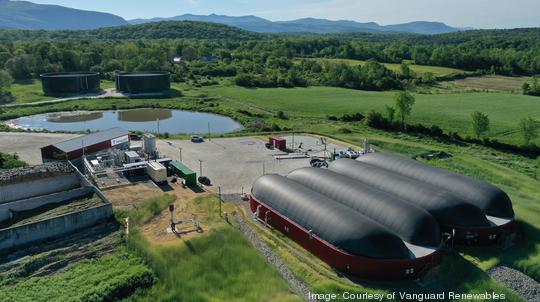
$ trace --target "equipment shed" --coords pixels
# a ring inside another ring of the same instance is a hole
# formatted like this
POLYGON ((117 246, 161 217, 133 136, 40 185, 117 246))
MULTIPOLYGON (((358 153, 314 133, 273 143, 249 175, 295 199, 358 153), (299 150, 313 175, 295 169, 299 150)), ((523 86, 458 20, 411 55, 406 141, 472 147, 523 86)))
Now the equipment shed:
POLYGON ((169 169, 172 173, 185 180, 187 186, 193 187, 197 185, 197 178, 196 173, 179 161, 175 160, 171 161, 169 165, 169 169))

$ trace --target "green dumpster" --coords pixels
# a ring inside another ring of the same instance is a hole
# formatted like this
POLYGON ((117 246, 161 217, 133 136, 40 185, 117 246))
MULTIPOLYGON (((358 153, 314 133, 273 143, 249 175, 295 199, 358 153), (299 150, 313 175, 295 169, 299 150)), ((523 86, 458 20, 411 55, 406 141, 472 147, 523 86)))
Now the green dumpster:
POLYGON ((170 171, 171 169, 171 174, 173 174, 185 180, 186 185, 192 187, 197 186, 197 178, 196 173, 186 166, 180 162, 175 160, 173 160, 169 166, 170 171))

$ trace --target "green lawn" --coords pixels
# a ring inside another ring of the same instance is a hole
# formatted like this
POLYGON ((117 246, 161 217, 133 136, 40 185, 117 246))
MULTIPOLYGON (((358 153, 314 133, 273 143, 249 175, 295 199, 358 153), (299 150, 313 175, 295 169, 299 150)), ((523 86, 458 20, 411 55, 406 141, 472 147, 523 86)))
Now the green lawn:
MULTIPOLYGON (((529 116, 540 119, 540 98, 508 93, 456 93, 454 94, 415 94, 416 102, 413 109, 410 122, 415 123, 420 123, 430 126, 434 124, 446 131, 454 131, 464 135, 472 135, 470 124, 472 111, 479 110, 489 115, 491 124, 490 137, 512 144, 521 144, 522 140, 518 132, 518 124, 520 119, 529 116)), ((288 88, 265 88, 251 89, 234 86, 212 86, 201 89, 213 95, 219 95, 264 109, 276 112, 281 110, 292 116, 305 117, 324 117, 328 115, 339 115, 359 112, 366 114, 372 110, 384 112, 386 104, 392 105, 395 92, 373 92, 331 87, 288 88)), ((540 139, 535 142, 540 143, 540 139)))
MULTIPOLYGON (((187 208, 190 213, 206 213, 197 217, 203 225, 212 225, 212 230, 206 230, 206 234, 190 239, 179 239, 177 243, 165 245, 159 245, 148 241, 136 228, 130 234, 129 246, 147 262, 157 276, 157 282, 152 288, 138 292, 129 301, 182 301, 186 302, 213 301, 246 301, 298 302, 302 300, 291 292, 287 284, 273 267, 251 245, 234 226, 219 218, 218 200, 216 196, 206 196, 197 198, 189 203, 187 208)), ((171 201, 168 194, 148 201, 141 207, 129 214, 132 227, 145 221, 165 209, 171 201)))
MULTIPOLYGON (((62 96, 59 97, 45 96, 42 89, 41 81, 36 79, 30 81, 14 83, 11 87, 11 91, 16 98, 16 103, 25 103, 42 101, 53 100, 62 97, 62 96)), ((115 84, 114 81, 101 80, 101 89, 115 88, 115 84)), ((67 98, 70 95, 66 95, 67 98)))
POLYGON ((53 97, 45 96, 43 92, 40 80, 31 80, 27 82, 15 83, 11 86, 11 90, 12 94, 16 97, 16 103, 24 103, 40 101, 56 99, 53 97))
MULTIPOLYGON (((433 73, 436 76, 446 76, 454 74, 462 74, 466 73, 466 71, 454 68, 434 66, 419 65, 411 64, 410 66, 411 70, 420 75, 429 72, 433 73)), ((322 62, 343 63, 354 66, 359 65, 363 65, 367 62, 363 60, 344 59, 324 58, 316 58, 315 60, 322 62)), ((400 64, 392 63, 383 63, 384 66, 389 69, 396 72, 400 72, 400 64)))

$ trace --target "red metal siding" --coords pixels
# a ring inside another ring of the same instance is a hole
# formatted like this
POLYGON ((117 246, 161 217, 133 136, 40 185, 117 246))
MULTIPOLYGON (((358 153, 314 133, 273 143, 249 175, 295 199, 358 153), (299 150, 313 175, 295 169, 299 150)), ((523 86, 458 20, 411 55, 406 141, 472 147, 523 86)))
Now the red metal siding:
MULTIPOLYGON (((112 141, 109 140, 101 142, 100 143, 88 146, 85 146, 85 149, 84 154, 89 154, 97 152, 103 150, 111 148, 111 142, 112 141)), ((83 150, 81 145, 81 149, 76 150, 68 153, 68 159, 70 160, 82 157, 83 155, 83 150)))
POLYGON ((394 259, 376 259, 358 256, 353 255, 338 249, 327 242, 314 235, 309 234, 308 231, 282 215, 278 213, 265 204, 250 195, 250 205, 252 213, 256 213, 259 207, 258 219, 269 224, 273 227, 294 240, 303 247, 330 265, 341 271, 346 272, 364 278, 376 280, 413 280, 418 278, 420 273, 426 268, 432 267, 439 264, 442 259, 442 248, 429 255, 420 258, 414 259, 392 260, 394 259))
POLYGON ((286 140, 280 137, 269 137, 269 143, 276 148, 281 149, 279 150, 286 149, 286 140))

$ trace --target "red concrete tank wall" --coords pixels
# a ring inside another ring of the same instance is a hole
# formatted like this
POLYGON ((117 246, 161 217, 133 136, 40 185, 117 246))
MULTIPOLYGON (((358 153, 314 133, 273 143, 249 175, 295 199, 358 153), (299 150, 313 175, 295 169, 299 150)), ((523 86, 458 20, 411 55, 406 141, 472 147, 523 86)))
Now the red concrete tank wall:
POLYGON ((427 268, 438 265, 442 259, 442 248, 429 255, 420 258, 412 259, 395 260, 391 259, 376 259, 352 255, 333 246, 327 242, 310 233, 286 217, 278 213, 265 204, 250 195, 250 208, 253 213, 258 213, 257 218, 278 230, 292 239, 325 262, 341 271, 363 278, 377 280, 413 280, 418 278, 420 273, 427 268))
POLYGON ((515 225, 515 221, 513 220, 505 224, 499 226, 489 227, 468 227, 456 226, 452 228, 446 228, 442 230, 445 232, 452 233, 454 230, 454 243, 460 245, 493 245, 498 243, 499 239, 512 232, 513 232, 515 225))

